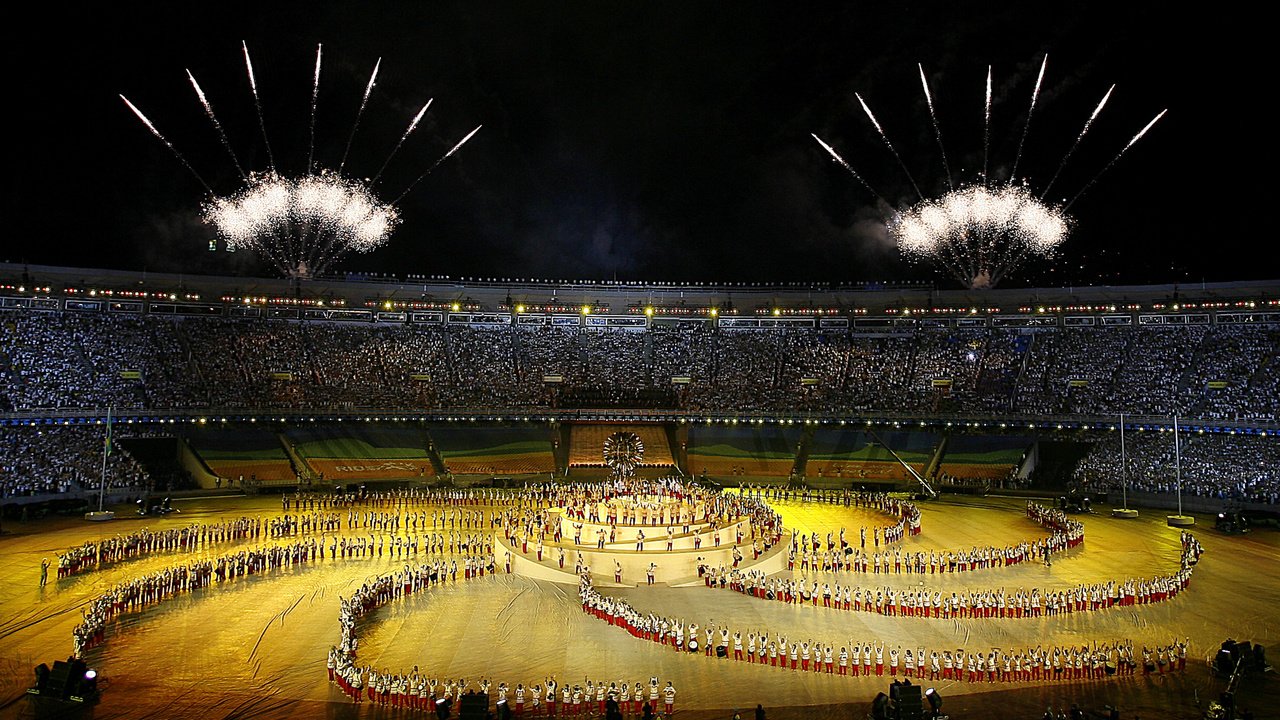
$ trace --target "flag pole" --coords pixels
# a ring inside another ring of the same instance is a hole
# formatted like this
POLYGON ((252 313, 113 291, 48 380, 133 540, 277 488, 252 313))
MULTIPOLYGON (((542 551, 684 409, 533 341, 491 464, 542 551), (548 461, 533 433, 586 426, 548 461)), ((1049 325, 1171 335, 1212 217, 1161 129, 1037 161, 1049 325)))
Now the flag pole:
POLYGON ((1178 511, 1177 515, 1167 517, 1167 522, 1169 526, 1182 528, 1194 526, 1194 518, 1183 513, 1182 501, 1180 447, 1180 427, 1176 412, 1173 416, 1174 445, 1175 455, 1175 477, 1177 496, 1178 511))
POLYGON ((1127 507, 1127 453, 1125 429, 1125 417, 1123 412, 1119 416, 1121 455, 1122 506, 1122 508, 1112 508, 1112 517, 1126 519, 1133 519, 1138 517, 1138 512, 1127 507))
POLYGON ((1179 517, 1183 515, 1181 487, 1180 456, 1180 448, 1179 425, 1176 412, 1173 417, 1173 421, 1175 453, 1175 475, 1177 491, 1178 513, 1179 517))
POLYGON ((100 491, 98 512, 102 512, 104 505, 106 481, 106 472, 108 456, 110 454, 112 441, 112 422, 113 406, 109 405, 107 417, 106 430, 104 441, 102 467, 100 481, 100 491))
POLYGON ((1120 413, 1120 431, 1122 463, 1122 492, 1123 508, 1127 510, 1127 461, 1125 441, 1124 413, 1120 413))

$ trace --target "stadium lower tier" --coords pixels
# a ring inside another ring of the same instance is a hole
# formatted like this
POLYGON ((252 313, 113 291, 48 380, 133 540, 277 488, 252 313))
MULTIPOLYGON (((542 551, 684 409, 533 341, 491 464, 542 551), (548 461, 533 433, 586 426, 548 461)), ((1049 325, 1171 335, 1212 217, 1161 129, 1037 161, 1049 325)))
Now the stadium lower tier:
MULTIPOLYGON (((468 484, 496 479, 524 483, 554 476, 599 480, 612 472, 603 459, 603 443, 622 427, 642 431, 662 457, 644 459, 636 472, 649 478, 682 473, 726 485, 801 482, 820 488, 916 488, 918 484, 903 462, 937 489, 982 493, 994 488, 1050 488, 1060 493, 1073 484, 1084 496, 1121 495, 1127 477, 1127 491, 1173 496, 1178 492, 1216 506, 1239 502, 1273 505, 1280 503, 1280 434, 1183 433, 1176 444, 1172 433, 1130 428, 1122 453, 1120 433, 1114 425, 1094 429, 1017 431, 921 429, 872 432, 838 424, 810 426, 803 431, 782 424, 741 426, 698 423, 572 424, 545 422, 443 422, 390 420, 379 422, 299 423, 280 432, 253 422, 118 424, 112 427, 113 442, 106 469, 108 487, 121 491, 168 493, 181 488, 262 487, 391 481, 431 483, 452 477, 468 484), (147 440, 142 456, 134 457, 132 442, 147 440), (572 464, 575 456, 591 464, 572 464), (167 478, 158 485, 151 476, 167 478)), ((103 424, 0 426, 0 498, 7 504, 97 490, 102 474, 103 424)))

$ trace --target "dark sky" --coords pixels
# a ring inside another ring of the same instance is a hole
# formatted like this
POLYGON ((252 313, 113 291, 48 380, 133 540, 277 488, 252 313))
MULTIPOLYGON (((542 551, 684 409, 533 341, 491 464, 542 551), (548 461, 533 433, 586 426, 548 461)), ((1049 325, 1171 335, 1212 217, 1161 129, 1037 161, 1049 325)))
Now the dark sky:
POLYGON ((379 189, 393 196, 476 124, 485 129, 401 202, 403 223, 387 247, 345 260, 346 269, 471 276, 725 281, 943 279, 929 268, 905 264, 885 241, 873 197, 823 153, 808 133, 827 138, 887 199, 910 201, 911 186, 852 97, 864 96, 927 194, 946 183, 914 64, 925 63, 956 179, 971 179, 981 162, 983 82, 988 62, 996 67, 990 167, 997 176, 1010 170, 1041 56, 1051 59, 1018 173, 1042 188, 1108 85, 1117 83, 1115 94, 1054 188, 1054 194, 1074 195, 1149 119, 1166 106, 1170 113, 1072 208, 1077 226, 1055 262, 1034 264, 1007 283, 1052 285, 1280 278, 1274 252, 1261 261, 1256 192, 1275 160, 1265 45, 1259 21, 1206 6, 1184 15, 1165 2, 1064 3, 1061 10, 1031 3, 846 4, 819 11, 795 2, 687 2, 357 3, 158 4, 102 3, 82 9, 47 3, 29 9, 49 16, 10 29, 7 47, 11 173, 18 177, 5 197, 10 230, 0 257, 15 261, 187 272, 263 273, 247 254, 208 253, 211 231, 196 218, 203 189, 121 104, 117 92, 137 103, 219 193, 235 191, 237 178, 182 72, 189 67, 203 85, 242 160, 261 170, 267 162, 238 44, 246 39, 253 55, 271 146, 280 165, 295 172, 305 166, 311 72, 316 42, 325 47, 316 141, 320 164, 337 164, 373 62, 382 56, 382 71, 351 152, 350 171, 372 175, 421 103, 434 96, 431 113, 393 161, 379 189))

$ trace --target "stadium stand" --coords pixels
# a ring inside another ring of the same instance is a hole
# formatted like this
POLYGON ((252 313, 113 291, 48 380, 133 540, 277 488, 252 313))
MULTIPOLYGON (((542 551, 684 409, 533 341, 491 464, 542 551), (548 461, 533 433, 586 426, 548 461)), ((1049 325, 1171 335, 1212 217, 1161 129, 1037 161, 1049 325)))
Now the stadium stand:
MULTIPOLYGON (((834 429, 820 428, 815 430, 809 445, 805 475, 811 477, 863 480, 908 480, 909 474, 884 446, 869 433, 849 428, 834 429)), ((940 437, 933 433, 886 432, 879 435, 905 461, 921 474, 925 473, 940 437)))
POLYGON ((213 474, 243 486, 245 482, 254 483, 267 483, 296 482, 297 472, 291 460, 284 450, 281 438, 274 432, 266 428, 241 426, 232 428, 216 427, 199 427, 188 430, 187 439, 193 449, 213 474))
POLYGON ((435 408, 671 407, 696 411, 963 412, 1109 415, 1119 413, 1159 415, 1178 413, 1225 419, 1275 420, 1280 393, 1275 366, 1280 350, 1280 331, 1265 326, 1064 328, 1025 334, 999 329, 918 328, 910 332, 868 334, 800 329, 605 331, 577 328, 395 326, 199 318, 173 319, 19 311, 4 312, 3 403, 14 410, 120 407, 157 409, 174 408, 414 409, 435 408), (687 378, 687 386, 673 386, 672 377, 687 378), (545 376, 559 376, 562 383, 544 384, 545 376))
POLYGON ((951 434, 947 440, 938 469, 940 484, 958 486, 988 484, 1009 479, 1022 461, 1032 442, 1032 438, 1017 435, 1007 436, 951 434))
MULTIPOLYGON (((1274 438, 1253 436, 1184 434, 1180 437, 1181 473, 1182 490, 1184 494, 1227 500, 1275 504, 1280 501, 1280 445, 1274 438)), ((1128 489, 1156 493, 1171 493, 1176 490, 1175 441, 1172 432, 1128 433, 1122 458, 1119 434, 1112 433, 1099 437, 1084 460, 1078 465, 1075 476, 1082 486, 1092 491, 1118 491, 1121 485, 1123 461, 1127 469, 1128 489)))
MULTIPOLYGON (((49 427, 6 427, 0 434, 0 497, 7 498, 100 489, 103 470, 103 453, 104 433, 102 428, 53 426, 49 427)), ((118 435, 106 462, 106 478, 109 489, 145 489, 151 482, 146 472, 125 448, 119 446, 118 435)))
MULTIPOLYGON (((585 325, 392 324, 87 312, 6 306, 0 310, 0 409, 27 417, 74 411, 100 415, 107 406, 133 411, 272 412, 571 411, 575 409, 665 409, 688 413, 814 413, 826 416, 877 413, 1109 419, 1119 415, 1184 416, 1207 422, 1275 423, 1280 402, 1280 328, 1264 323, 1003 328, 889 324, 868 329, 783 326, 742 328, 699 322, 607 329, 585 325)), ((783 478, 798 468, 808 477, 893 476, 902 470, 881 458, 860 458, 852 444, 817 433, 802 454, 799 434, 779 426, 706 426, 692 422, 686 448, 670 447, 665 435, 646 440, 650 461, 673 465, 687 452, 689 472, 783 478)), ((337 467, 366 466, 366 460, 417 463, 413 476, 435 474, 430 452, 421 445, 375 444, 344 457, 310 454, 269 432, 234 446, 193 434, 192 444, 216 475, 285 482, 310 473, 333 477, 337 467), (415 457, 375 456, 373 447, 417 447, 415 457), (307 467, 298 468, 289 447, 298 448, 307 467)), ((1184 489, 1205 496, 1275 502, 1275 464, 1254 466, 1253 458, 1275 458, 1275 432, 1250 438, 1213 434, 1189 438, 1184 456, 1184 489), (1243 464, 1213 457, 1212 449, 1246 448, 1243 464)), ((432 435, 448 471, 460 474, 522 474, 555 471, 555 453, 546 431, 462 440, 443 431, 432 435)), ((23 436, 5 430, 5 493, 67 490, 96 482, 90 472, 47 467, 51 460, 23 436)), ((1022 449, 981 450, 954 439, 936 469, 943 482, 962 483, 1005 479, 1022 449)), ((1136 466, 1159 469, 1131 477, 1138 486, 1167 493, 1168 453, 1157 436, 1135 439, 1130 454, 1136 466)), ((1104 435, 1077 471, 1079 480, 1106 487, 1117 440, 1104 435)), ((74 455, 93 433, 67 430, 57 442, 74 455)), ((597 462, 598 448, 574 449, 569 462, 597 462)), ((142 482, 125 469, 113 483, 142 482)))
POLYGON ((419 478, 436 475, 427 450, 429 442, 425 429, 380 424, 342 425, 310 425, 285 430, 283 436, 295 454, 302 459, 315 478, 338 483, 359 480, 419 478))

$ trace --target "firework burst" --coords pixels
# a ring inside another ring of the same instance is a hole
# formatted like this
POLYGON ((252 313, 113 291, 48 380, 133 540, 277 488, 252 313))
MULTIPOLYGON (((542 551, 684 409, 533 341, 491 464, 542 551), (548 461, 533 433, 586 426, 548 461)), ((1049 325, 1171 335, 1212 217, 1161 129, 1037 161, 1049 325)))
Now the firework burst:
POLYGON ((216 228, 229 250, 253 250, 267 258, 284 274, 304 277, 320 271, 335 259, 350 252, 367 252, 385 244, 400 220, 394 206, 382 202, 363 184, 329 172, 292 179, 269 173, 251 175, 243 189, 229 197, 215 197, 203 206, 202 219, 216 228))
MULTIPOLYGON (((948 190, 937 197, 923 197, 916 203, 899 209, 887 220, 888 231, 906 258, 934 262, 968 288, 992 288, 1030 257, 1051 257, 1069 234, 1073 222, 1065 211, 1165 115, 1163 110, 1141 130, 1063 206, 1045 201, 1045 196, 1093 124, 1116 86, 1109 88, 1062 159, 1050 181, 1037 196, 1025 182, 1015 177, 1045 76, 1047 55, 1040 65, 1009 179, 994 182, 986 172, 989 154, 992 107, 992 67, 986 74, 983 126, 982 176, 968 184, 953 181, 929 84, 922 65, 918 67, 935 139, 941 152, 948 190)), ((918 194, 918 186, 866 102, 859 94, 855 96, 881 139, 902 168, 918 194)), ((847 170, 879 199, 883 199, 830 144, 812 135, 832 159, 847 170)))
POLYGON ((242 179, 242 187, 227 196, 215 193, 178 150, 133 103, 121 94, 121 99, 139 119, 201 183, 210 196, 202 205, 202 219, 214 228, 228 251, 253 250, 273 264, 280 273, 293 277, 308 277, 323 273, 350 252, 369 252, 386 244, 401 220, 395 205, 414 186, 471 138, 481 127, 472 130, 389 203, 380 199, 372 190, 392 160, 421 122, 432 102, 428 99, 411 121, 371 181, 360 181, 343 174, 351 144, 377 80, 380 58, 366 86, 337 170, 323 169, 315 158, 315 124, 320 88, 322 48, 317 45, 312 82, 309 137, 306 173, 294 178, 277 169, 275 156, 271 152, 259 89, 247 43, 242 43, 243 58, 261 135, 267 151, 270 170, 245 173, 205 93, 188 70, 187 76, 203 109, 242 179))
POLYGON ((935 199, 927 199, 898 213, 889 223, 890 234, 897 240, 900 249, 906 256, 932 260, 946 266, 956 278, 971 288, 993 287, 1027 256, 1049 256, 1067 236, 1072 221, 1057 207, 1043 203, 1022 185, 1000 184, 995 186, 973 185, 950 191, 935 199))

